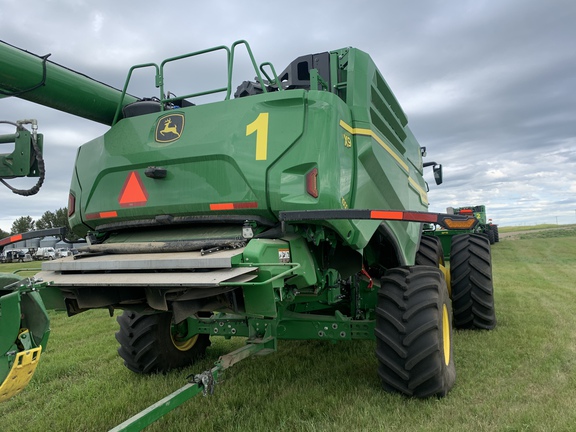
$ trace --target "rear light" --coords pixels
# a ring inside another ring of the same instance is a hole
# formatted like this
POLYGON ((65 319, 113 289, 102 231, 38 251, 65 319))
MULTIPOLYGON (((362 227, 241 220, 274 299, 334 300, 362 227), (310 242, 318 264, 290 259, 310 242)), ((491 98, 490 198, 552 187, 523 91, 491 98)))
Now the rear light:
POLYGON ((74 214, 75 210, 75 197, 70 191, 68 201, 68 212, 67 210, 68 217, 70 217, 74 214))
POLYGON ((318 168, 314 168, 306 174, 306 192, 310 195, 315 198, 318 198, 319 194, 318 193, 317 183, 318 175, 318 168))
POLYGON ((449 218, 445 218, 444 223, 448 229, 469 229, 473 228, 476 223, 476 219, 473 218, 465 220, 456 220, 449 218))

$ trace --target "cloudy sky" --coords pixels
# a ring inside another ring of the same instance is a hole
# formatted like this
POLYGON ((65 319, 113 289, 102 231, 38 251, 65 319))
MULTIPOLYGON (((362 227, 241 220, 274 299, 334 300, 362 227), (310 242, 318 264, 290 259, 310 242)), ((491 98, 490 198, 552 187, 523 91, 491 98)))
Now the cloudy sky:
MULTIPOLYGON (((576 0, 385 0, 260 2, 242 1, 141 1, 30 0, 24 7, 20 0, 0 0, 0 39, 38 55, 52 53, 51 60, 116 87, 122 87, 128 68, 136 63, 161 62, 164 58, 219 45, 230 45, 237 39, 248 39, 258 62, 271 61, 279 72, 296 56, 352 46, 370 53, 407 114, 412 131, 428 152, 428 159, 444 164, 444 184, 436 187, 429 173, 431 211, 444 211, 447 206, 486 204, 490 218, 503 226, 543 223, 576 223, 576 0)), ((37 117, 44 138, 47 179, 38 196, 21 198, 0 185, 0 228, 9 231, 15 218, 27 215, 37 219, 47 210, 53 211, 67 205, 68 187, 77 146, 105 132, 107 127, 13 98, 0 99, 0 121, 37 117)), ((200 68, 189 78, 198 82, 210 80, 211 74, 200 68)), ((34 185, 34 179, 12 181, 18 188, 34 185)), ((13 129, 2 127, 0 133, 12 133, 13 129)))

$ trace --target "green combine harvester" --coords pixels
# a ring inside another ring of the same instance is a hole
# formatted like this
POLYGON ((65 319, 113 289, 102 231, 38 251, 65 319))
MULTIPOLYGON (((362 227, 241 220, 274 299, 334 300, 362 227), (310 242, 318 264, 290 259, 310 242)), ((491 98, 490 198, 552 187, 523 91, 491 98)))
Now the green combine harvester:
POLYGON ((475 206, 471 206, 448 209, 448 212, 455 214, 468 215, 472 214, 478 221, 478 223, 474 228, 474 232, 484 234, 489 239, 490 245, 499 242, 499 234, 498 225, 492 223, 492 219, 487 218, 485 205, 477 205, 475 206))
MULTIPOLYGON (((212 393, 220 372, 248 356, 275 352, 278 339, 308 339, 332 341, 374 339, 380 379, 386 390, 420 398, 446 395, 455 383, 452 328, 454 304, 468 306, 454 325, 464 328, 492 328, 494 312, 490 255, 481 265, 481 305, 468 287, 478 271, 475 253, 480 237, 466 232, 453 238, 461 245, 447 270, 439 240, 422 234, 424 225, 432 224, 447 229, 470 230, 478 221, 470 215, 428 213, 427 185, 423 177, 425 166, 432 165, 437 183, 442 181, 441 165, 422 161, 426 153, 409 130, 407 117, 369 55, 351 47, 297 58, 278 74, 270 63, 257 64, 246 41, 237 41, 230 47, 221 46, 131 68, 122 91, 7 44, 0 44, 0 88, 2 95, 22 98, 110 126, 107 133, 79 147, 68 199, 69 222, 73 232, 89 241, 78 255, 43 263, 41 272, 29 281, 10 276, 3 278, 0 321, 0 398, 7 399, 25 386, 10 386, 23 356, 37 363, 50 333, 44 308, 64 310, 71 316, 90 309, 124 310, 118 318, 118 353, 129 370, 146 374, 188 366, 205 355, 212 336, 247 338, 244 347, 220 358, 212 369, 198 374, 181 389, 120 426, 116 430, 139 430, 199 392, 212 393), (226 79, 219 87, 175 96, 165 71, 183 60, 201 60, 205 54, 220 55, 226 79), (147 97, 135 97, 126 92, 133 75, 145 69, 155 75, 147 97), (250 60, 256 80, 232 84, 235 61, 240 52, 250 60), (206 94, 219 97, 217 102, 199 103, 206 94)), ((15 132, 0 136, 0 143, 12 143, 14 152, 0 155, 1 177, 44 176, 41 135, 35 121, 14 122, 15 132)))
MULTIPOLYGON (((492 219, 487 219, 485 205, 477 205, 457 208, 447 207, 447 213, 450 214, 474 216, 479 222, 469 229, 468 232, 479 234, 487 238, 490 245, 499 242, 499 234, 498 225, 492 223, 492 219)), ((424 229, 424 235, 437 237, 440 241, 444 256, 445 261, 449 261, 451 252, 452 239, 454 236, 462 234, 462 230, 446 229, 432 224, 424 229)))

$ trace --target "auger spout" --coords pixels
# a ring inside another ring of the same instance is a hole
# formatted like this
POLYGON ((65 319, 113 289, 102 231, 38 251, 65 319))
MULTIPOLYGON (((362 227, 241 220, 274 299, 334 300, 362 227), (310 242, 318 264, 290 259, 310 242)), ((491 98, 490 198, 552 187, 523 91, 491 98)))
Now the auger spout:
MULTIPOLYGON (((108 125, 112 124, 117 107, 120 100, 121 91, 87 76, 48 60, 49 55, 39 56, 0 41, 0 98, 13 96, 77 116, 108 125)), ((122 103, 126 105, 137 100, 134 96, 126 95, 122 103)))

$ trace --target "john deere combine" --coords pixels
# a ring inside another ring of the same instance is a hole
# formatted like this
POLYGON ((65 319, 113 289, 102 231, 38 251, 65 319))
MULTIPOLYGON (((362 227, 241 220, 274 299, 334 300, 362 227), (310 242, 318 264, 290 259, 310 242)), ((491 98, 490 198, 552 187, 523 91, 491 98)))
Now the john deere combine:
POLYGON ((481 234, 484 234, 488 239, 491 245, 492 244, 499 242, 499 232, 497 224, 492 223, 492 219, 488 219, 486 213, 486 207, 483 205, 474 205, 476 206, 471 206, 455 208, 447 208, 448 212, 456 214, 466 214, 473 215, 478 220, 478 224, 475 226, 474 231, 481 234))
MULTIPOLYGON (((145 425, 199 391, 211 392, 220 371, 250 355, 274 352, 279 339, 311 339, 333 341, 374 338, 380 378, 385 389, 419 397, 445 395, 455 383, 451 300, 468 295, 449 288, 450 274, 443 265, 441 247, 422 234, 423 224, 436 224, 448 229, 468 229, 478 222, 473 216, 429 213, 422 159, 424 152, 409 129, 404 112, 369 55, 357 49, 347 48, 299 57, 278 75, 270 63, 257 64, 246 41, 237 41, 230 47, 217 47, 131 68, 122 92, 4 43, 0 45, 0 88, 3 92, 109 125, 108 133, 79 147, 68 200, 69 222, 75 233, 89 240, 79 255, 44 263, 42 272, 29 285, 9 285, 2 297, 1 325, 24 328, 29 325, 14 312, 24 297, 41 292, 46 308, 65 309, 71 316, 92 308, 123 309, 116 337, 125 366, 136 373, 151 373, 189 365, 205 353, 212 336, 246 337, 246 346, 227 355, 168 400, 126 424, 145 425), (227 78, 219 87, 176 96, 168 89, 167 66, 208 53, 221 55, 227 78), (133 97, 126 92, 133 74, 146 67, 156 76, 146 97, 133 97), (251 61, 256 79, 233 87, 232 78, 239 47, 251 61), (197 102, 204 95, 220 95, 220 101, 201 104, 197 102)), ((2 354, 29 351, 12 333, 2 332, 2 354)), ((35 130, 25 142, 15 144, 16 150, 27 148, 33 173, 41 148, 34 139, 35 130)), ((472 266, 468 245, 461 254, 457 287, 464 286, 472 266)), ((487 261, 484 271, 487 308, 493 309, 491 267, 487 261)), ((0 377, 4 380, 15 363, 9 355, 0 377)), ((434 163, 436 177, 441 179, 441 167, 434 163)), ((13 136, 25 132, 21 123, 13 136)), ((45 346, 46 337, 35 344, 45 346)))

